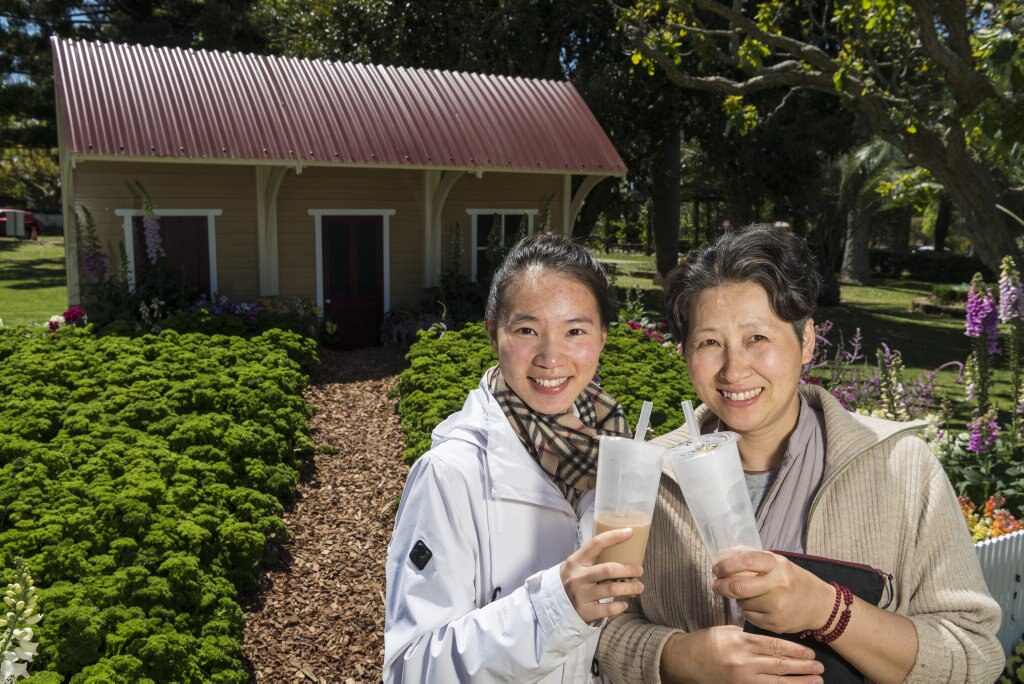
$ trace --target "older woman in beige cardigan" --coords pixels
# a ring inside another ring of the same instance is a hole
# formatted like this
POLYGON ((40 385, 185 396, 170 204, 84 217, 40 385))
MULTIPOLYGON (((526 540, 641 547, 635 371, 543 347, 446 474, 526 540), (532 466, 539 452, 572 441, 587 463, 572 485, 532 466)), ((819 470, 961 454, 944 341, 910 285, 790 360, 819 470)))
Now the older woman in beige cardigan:
MULTIPOLYGON (((846 606, 847 595, 782 556, 768 551, 747 551, 713 563, 707 555, 673 474, 665 470, 644 565, 644 590, 629 611, 608 623, 597 651, 602 672, 614 682, 822 681, 822 665, 802 643, 747 633, 729 623, 725 598, 736 598, 746 621, 777 634, 807 632, 823 641, 870 681, 991 682, 1002 672, 1003 654, 995 637, 1001 611, 988 593, 952 487, 930 449, 915 433, 920 426, 851 414, 829 393, 814 385, 799 386, 802 366, 811 359, 815 340, 812 315, 820 284, 805 245, 793 235, 763 226, 727 234, 674 271, 665 285, 670 322, 683 348, 694 387, 703 404, 696 414, 703 433, 726 428, 740 434, 739 449, 765 549, 805 553, 869 565, 892 574, 894 595, 886 610, 856 598, 846 606)), ((657 440, 669 446, 690 439, 683 427, 657 440)))

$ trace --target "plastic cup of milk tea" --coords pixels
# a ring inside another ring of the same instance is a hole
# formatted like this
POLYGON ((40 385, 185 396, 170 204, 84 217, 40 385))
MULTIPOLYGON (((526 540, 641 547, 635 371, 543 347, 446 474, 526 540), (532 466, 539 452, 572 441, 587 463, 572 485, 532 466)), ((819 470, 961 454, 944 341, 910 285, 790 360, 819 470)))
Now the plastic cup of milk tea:
MULTIPOLYGON (((674 472, 708 555, 716 563, 729 555, 748 550, 763 550, 737 446, 738 435, 731 432, 718 432, 700 436, 698 443, 690 442, 672 447, 665 456, 674 472)), ((729 620, 733 624, 742 626, 744 620, 737 602, 733 599, 727 599, 729 620)))
POLYGON ((597 558, 596 563, 613 562, 642 564, 647 544, 666 447, 623 437, 601 436, 600 441, 595 502, 594 535, 615 529, 633 528, 633 535, 625 541, 605 549, 597 558))
POLYGON ((748 550, 762 550, 761 543, 737 445, 738 434, 730 432, 718 432, 701 436, 699 443, 690 442, 672 447, 665 455, 675 474, 688 508, 698 528, 701 538, 710 557, 715 563, 733 553, 748 550))

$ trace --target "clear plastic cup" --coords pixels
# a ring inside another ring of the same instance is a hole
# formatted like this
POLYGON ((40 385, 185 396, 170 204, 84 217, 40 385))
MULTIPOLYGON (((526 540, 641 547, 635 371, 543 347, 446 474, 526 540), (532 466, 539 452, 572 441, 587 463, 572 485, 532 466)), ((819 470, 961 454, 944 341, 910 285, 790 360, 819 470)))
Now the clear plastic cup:
POLYGON ((600 444, 595 502, 594 535, 615 529, 633 528, 632 538, 604 550, 597 558, 597 563, 613 562, 642 564, 647 544, 656 499, 659 487, 661 470, 666 449, 662 446, 622 437, 600 436, 600 444))
MULTIPOLYGON (((763 550, 737 446, 738 434, 730 432, 719 432, 701 436, 701 444, 687 443, 673 447, 666 454, 709 556, 715 563, 732 554, 747 550, 763 550)), ((727 619, 734 625, 742 626, 744 620, 738 604, 734 599, 727 599, 727 619)))
POLYGON ((745 550, 762 550, 761 543, 737 445, 738 434, 730 432, 719 432, 702 436, 702 443, 696 445, 692 442, 672 447, 666 455, 678 481, 687 505, 698 528, 701 538, 710 557, 716 562, 733 553, 745 550))

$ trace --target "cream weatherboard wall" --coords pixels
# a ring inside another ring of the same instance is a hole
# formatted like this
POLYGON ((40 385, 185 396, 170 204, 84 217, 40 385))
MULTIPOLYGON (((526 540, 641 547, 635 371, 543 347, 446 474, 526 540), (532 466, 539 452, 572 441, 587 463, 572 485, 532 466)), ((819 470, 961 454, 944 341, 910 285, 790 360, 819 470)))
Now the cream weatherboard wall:
POLYGON ((465 274, 470 275, 472 268, 472 215, 480 210, 521 210, 525 212, 536 212, 533 217, 534 230, 541 229, 545 219, 549 228, 563 233, 563 196, 565 192, 565 176, 549 174, 507 173, 485 173, 479 178, 473 174, 466 174, 456 182, 449 194, 442 213, 441 225, 442 247, 442 267, 447 268, 452 264, 452 235, 457 226, 460 233, 462 254, 460 267, 465 274))
POLYGON ((315 250, 315 216, 310 215, 310 210, 337 210, 340 215, 347 210, 357 213, 368 211, 394 211, 388 218, 390 293, 391 303, 418 303, 424 294, 422 285, 423 249, 422 171, 377 169, 341 169, 314 167, 305 169, 298 175, 291 171, 284 176, 277 198, 279 289, 281 296, 301 296, 315 302, 316 291, 315 250))
MULTIPOLYGON (((214 217, 216 237, 216 280, 219 292, 236 301, 255 300, 258 295, 258 263, 256 241, 256 201, 252 167, 236 165, 201 165, 82 161, 73 170, 75 205, 88 207, 93 216, 101 244, 113 266, 118 264, 119 244, 124 242, 124 218, 115 212, 142 209, 141 195, 134 182, 142 183, 158 210, 184 210, 221 211, 214 217)), ((79 268, 80 279, 89 277, 79 268)))
MULTIPOLYGON (((389 293, 391 306, 429 303, 426 221, 427 208, 424 170, 318 167, 286 168, 271 209, 276 215, 276 236, 269 249, 276 249, 277 294, 316 301, 317 285, 315 231, 316 219, 311 210, 363 213, 369 211, 388 212, 389 293)), ((217 290, 235 301, 253 301, 260 296, 257 174, 253 166, 238 164, 120 162, 79 160, 72 173, 75 206, 87 206, 95 218, 98 237, 112 264, 117 265, 118 244, 124 241, 124 212, 142 210, 142 200, 134 181, 143 183, 158 210, 175 212, 192 209, 214 214, 217 290)), ((462 242, 461 270, 470 275, 472 268, 472 217, 494 211, 521 211, 531 214, 535 231, 546 225, 561 232, 567 211, 568 176, 559 174, 486 172, 479 174, 459 172, 444 199, 439 221, 440 271, 451 266, 452 231, 458 226, 462 242)))

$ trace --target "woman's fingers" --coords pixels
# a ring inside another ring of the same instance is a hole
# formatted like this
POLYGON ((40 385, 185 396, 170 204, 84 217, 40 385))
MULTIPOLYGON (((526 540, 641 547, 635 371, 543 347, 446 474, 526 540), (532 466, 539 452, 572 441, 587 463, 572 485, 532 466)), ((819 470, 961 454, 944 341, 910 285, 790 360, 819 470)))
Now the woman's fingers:
POLYGON ((750 640, 753 653, 762 656, 809 661, 814 658, 815 654, 813 650, 801 644, 778 638, 761 635, 749 634, 745 636, 750 640))
POLYGON ((627 540, 632 536, 633 532, 632 528, 621 528, 612 530, 596 535, 583 544, 580 548, 571 555, 570 558, 576 557, 579 561, 589 565, 594 565, 598 557, 602 552, 611 547, 627 540))
POLYGON ((583 598, 578 605, 575 603, 578 612, 583 620, 589 622, 619 614, 627 609, 628 603, 624 600, 614 600, 623 599, 639 594, 643 591, 643 584, 637 581, 629 581, 617 582, 613 581, 595 585, 595 589, 588 598, 583 598))
POLYGON ((814 651, 806 646, 774 637, 746 633, 734 626, 720 626, 697 631, 671 638, 666 647, 671 649, 662 659, 662 665, 668 664, 667 673, 671 676, 698 681, 764 683, 821 682, 822 664, 814 659, 814 651))
POLYGON ((561 576, 563 584, 573 580, 584 579, 595 582, 600 582, 615 579, 636 578, 642 575, 643 569, 639 564, 605 563, 597 563, 597 559, 603 551, 630 538, 633 533, 631 527, 617 530, 613 530, 594 536, 568 557, 561 570, 561 576))
POLYGON ((794 682, 820 682, 824 667, 819 661, 815 660, 813 650, 800 644, 777 638, 751 634, 753 659, 751 663, 758 674, 754 681, 763 682, 777 682, 776 677, 786 677, 787 684, 794 682))
POLYGON ((776 633, 793 633, 817 628, 824 624, 834 603, 835 589, 819 578, 783 557, 766 552, 751 552, 724 559, 714 567, 718 578, 711 585, 715 594, 737 600, 745 618, 753 624, 776 633))
POLYGON ((614 562, 597 563, 597 559, 603 551, 630 538, 633 532, 629 527, 599 534, 586 542, 563 563, 560 571, 561 579, 567 595, 579 615, 588 622, 620 613, 628 606, 624 601, 607 600, 640 594, 644 586, 637 580, 644 572, 639 564, 626 564, 614 562))
POLYGON ((713 566, 712 571, 716 577, 722 578, 732 576, 741 573, 749 573, 764 574, 769 572, 776 567, 779 557, 767 551, 743 551, 726 557, 719 561, 713 566))

